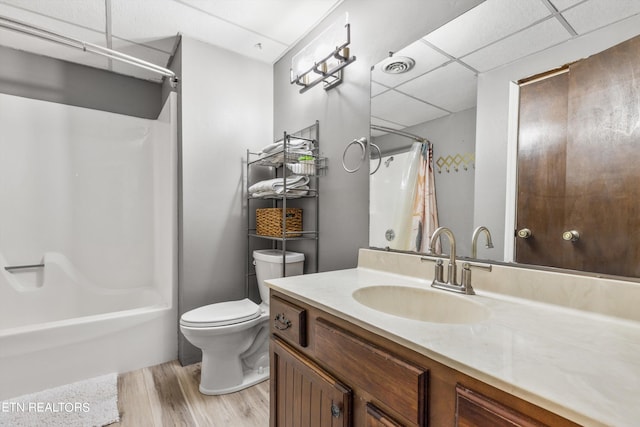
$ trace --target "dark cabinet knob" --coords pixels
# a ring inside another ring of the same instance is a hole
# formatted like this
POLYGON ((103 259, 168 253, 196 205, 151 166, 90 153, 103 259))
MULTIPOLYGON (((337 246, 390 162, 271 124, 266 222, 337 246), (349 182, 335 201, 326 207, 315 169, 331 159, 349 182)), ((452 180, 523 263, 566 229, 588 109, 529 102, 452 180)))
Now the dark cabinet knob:
POLYGON ((341 415, 341 410, 339 406, 337 404, 333 403, 332 402, 331 409, 331 415, 335 418, 339 418, 341 415))
POLYGON ((286 318, 285 314, 284 313, 280 313, 275 316, 274 321, 274 327, 279 330, 283 331, 287 329, 292 325, 290 320, 286 318))

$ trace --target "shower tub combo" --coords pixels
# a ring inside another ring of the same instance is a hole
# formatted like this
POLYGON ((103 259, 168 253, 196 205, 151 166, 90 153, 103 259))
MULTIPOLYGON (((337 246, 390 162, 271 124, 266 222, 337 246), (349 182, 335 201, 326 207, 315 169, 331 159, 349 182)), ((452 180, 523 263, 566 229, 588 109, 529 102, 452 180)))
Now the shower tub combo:
POLYGON ((176 278, 177 274, 176 163, 175 95, 170 96, 156 121, 0 94, 0 154, 0 400, 113 372, 124 372, 176 359, 177 348, 176 278))

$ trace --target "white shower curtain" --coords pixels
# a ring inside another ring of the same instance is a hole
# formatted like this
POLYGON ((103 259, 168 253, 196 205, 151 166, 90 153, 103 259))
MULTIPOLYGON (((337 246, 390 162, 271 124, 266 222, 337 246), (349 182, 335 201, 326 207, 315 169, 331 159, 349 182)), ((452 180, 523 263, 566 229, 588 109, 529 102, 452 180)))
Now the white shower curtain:
MULTIPOLYGON (((433 159, 433 150, 430 143, 416 143, 418 146, 416 151, 418 164, 418 174, 416 179, 411 216, 410 250, 420 252, 428 252, 429 248, 430 238, 438 226, 438 218, 436 201, 434 171, 432 163, 433 159)), ((436 253, 440 253, 440 242, 438 241, 435 246, 436 253)))
MULTIPOLYGON (((391 249, 416 251, 421 252, 428 252, 430 237, 438 226, 438 219, 435 192, 435 183, 432 164, 432 149, 429 143, 423 143, 415 142, 408 153, 399 187, 395 195, 393 229, 395 233, 395 239, 388 244, 391 249)), ((440 245, 438 240, 435 250, 440 252, 440 245)))

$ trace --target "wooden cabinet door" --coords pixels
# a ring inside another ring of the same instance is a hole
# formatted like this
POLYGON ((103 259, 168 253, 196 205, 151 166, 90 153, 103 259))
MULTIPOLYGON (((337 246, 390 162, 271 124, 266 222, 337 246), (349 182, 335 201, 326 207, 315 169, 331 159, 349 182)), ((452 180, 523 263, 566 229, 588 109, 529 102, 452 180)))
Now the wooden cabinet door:
POLYGON ((270 427, 346 427, 351 426, 351 417, 352 395, 351 390, 313 363, 298 353, 283 341, 273 336, 271 342, 271 378, 270 407, 270 427))
POLYGON ((537 81, 521 84, 519 132, 517 229, 531 229, 532 235, 529 239, 516 238, 516 262, 559 267, 607 274, 638 277, 640 273, 640 160, 640 93, 636 76, 640 75, 640 36, 595 55, 571 64, 566 72, 547 76, 537 81), (578 231, 579 237, 576 241, 563 240, 563 232, 578 231))

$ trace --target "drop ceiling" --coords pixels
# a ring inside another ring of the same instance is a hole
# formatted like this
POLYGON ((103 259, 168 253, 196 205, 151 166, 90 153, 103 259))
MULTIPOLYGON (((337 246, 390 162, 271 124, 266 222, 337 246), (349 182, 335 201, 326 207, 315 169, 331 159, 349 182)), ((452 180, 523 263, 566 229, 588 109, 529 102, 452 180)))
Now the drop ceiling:
MULTIPOLYGON (((488 0, 396 53, 394 57, 406 56, 415 60, 415 68, 403 74, 388 74, 383 72, 381 66, 385 61, 374 66, 372 73, 372 100, 371 107, 372 123, 396 129, 402 129, 474 107, 476 103, 477 81, 478 74, 490 71, 543 50, 624 20, 640 13, 640 0, 488 0)), ((372 131, 373 136, 382 135, 380 131, 372 131)))
MULTIPOLYGON (((84 41, 113 49, 166 68, 175 47, 177 34, 182 34, 238 53, 268 63, 273 63, 344 0, 293 1, 289 0, 0 0, 0 15, 84 41)), ((96 67, 151 80, 161 80, 158 75, 124 64, 67 47, 4 29, 0 29, 0 45, 96 67)))

